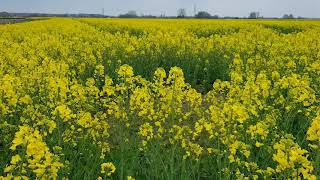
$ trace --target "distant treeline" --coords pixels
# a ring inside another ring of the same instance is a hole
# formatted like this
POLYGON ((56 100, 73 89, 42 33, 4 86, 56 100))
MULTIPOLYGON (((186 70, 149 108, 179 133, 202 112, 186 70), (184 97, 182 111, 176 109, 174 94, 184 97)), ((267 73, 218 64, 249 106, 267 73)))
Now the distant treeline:
POLYGON ((58 14, 40 13, 14 13, 0 12, 0 17, 4 18, 9 17, 109 17, 99 14, 81 14, 83 13, 77 14, 58 14))
MULTIPOLYGON (((145 15, 143 14, 139 15, 134 11, 130 11, 124 14, 121 14, 117 16, 111 16, 99 14, 88 14, 84 13, 74 14, 60 14, 38 13, 16 13, 0 12, 0 18, 17 18, 22 17, 20 18, 37 17, 72 17, 76 18, 79 17, 100 18, 108 18, 106 17, 115 18, 189 18, 210 19, 242 19, 246 18, 251 19, 280 19, 277 17, 266 17, 260 16, 260 12, 250 12, 248 17, 241 17, 227 16, 221 17, 217 15, 212 15, 209 13, 205 11, 200 11, 196 13, 196 14, 192 16, 188 16, 185 9, 179 9, 177 15, 178 16, 167 16, 164 14, 159 15, 161 16, 149 15, 145 15)), ((285 14, 280 18, 285 19, 308 19, 310 18, 300 17, 295 17, 291 14, 285 14)))

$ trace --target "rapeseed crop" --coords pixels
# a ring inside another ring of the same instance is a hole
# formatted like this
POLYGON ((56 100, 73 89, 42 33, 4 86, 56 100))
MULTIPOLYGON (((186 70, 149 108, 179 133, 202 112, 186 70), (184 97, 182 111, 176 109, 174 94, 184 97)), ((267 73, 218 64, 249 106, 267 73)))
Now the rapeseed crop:
POLYGON ((0 179, 190 179, 320 179, 320 38, 320 23, 316 21, 238 20, 160 20, 104 19, 64 19, 60 18, 0 26, 0 179))

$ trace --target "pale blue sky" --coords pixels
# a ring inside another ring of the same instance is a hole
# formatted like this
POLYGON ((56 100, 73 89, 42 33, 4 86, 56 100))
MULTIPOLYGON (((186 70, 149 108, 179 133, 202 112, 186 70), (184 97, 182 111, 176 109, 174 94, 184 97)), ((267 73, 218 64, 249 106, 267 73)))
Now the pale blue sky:
POLYGON ((0 0, 0 11, 19 12, 33 12, 56 13, 101 13, 103 7, 105 10, 105 15, 116 15, 127 12, 129 10, 135 10, 139 13, 159 15, 164 12, 167 15, 176 15, 177 9, 180 8, 186 8, 189 15, 193 15, 193 7, 195 3, 198 10, 205 10, 213 14, 217 14, 221 16, 248 16, 249 11, 259 11, 263 17, 279 17, 286 13, 291 13, 296 16, 313 17, 320 17, 320 0, 0 0))

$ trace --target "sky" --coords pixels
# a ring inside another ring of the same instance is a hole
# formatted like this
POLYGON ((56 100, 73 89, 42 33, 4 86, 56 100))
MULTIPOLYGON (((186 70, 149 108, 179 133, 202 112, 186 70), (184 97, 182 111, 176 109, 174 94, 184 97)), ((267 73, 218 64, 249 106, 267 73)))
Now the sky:
POLYGON ((147 14, 157 15, 164 14, 168 16, 176 16, 178 8, 185 8, 188 15, 193 15, 195 6, 197 11, 206 11, 213 15, 226 16, 236 16, 241 17, 248 16, 249 12, 254 11, 260 12, 260 15, 267 17, 281 17, 285 14, 293 14, 294 16, 298 16, 316 18, 320 18, 320 0, 0 0, 0 11, 15 12, 24 12, 55 13, 89 13, 102 14, 102 9, 104 9, 104 15, 118 15, 134 9, 139 15, 142 14, 149 15, 147 14))

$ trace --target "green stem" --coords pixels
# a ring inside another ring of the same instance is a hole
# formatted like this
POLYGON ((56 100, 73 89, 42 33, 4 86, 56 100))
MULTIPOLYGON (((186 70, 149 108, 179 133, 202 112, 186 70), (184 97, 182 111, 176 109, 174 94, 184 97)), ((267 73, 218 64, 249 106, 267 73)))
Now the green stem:
POLYGON ((318 166, 320 166, 320 142, 319 140, 316 156, 316 160, 315 175, 318 177, 320 177, 320 170, 318 166))

